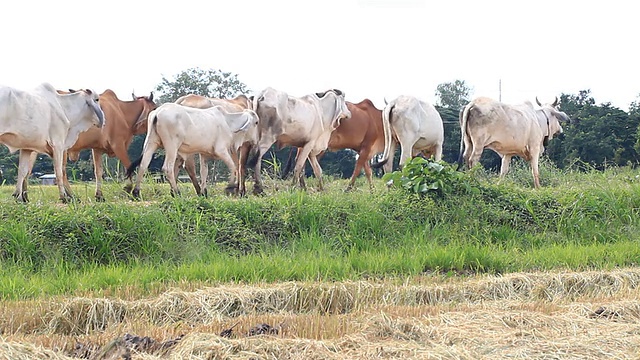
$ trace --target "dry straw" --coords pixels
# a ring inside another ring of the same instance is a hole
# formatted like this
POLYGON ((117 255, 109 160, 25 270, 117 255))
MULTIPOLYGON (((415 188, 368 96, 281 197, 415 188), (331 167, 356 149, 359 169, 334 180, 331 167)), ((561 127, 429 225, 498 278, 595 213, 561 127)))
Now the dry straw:
POLYGON ((37 346, 47 343, 45 337, 58 337, 66 341, 81 338, 107 351, 91 353, 94 358, 129 354, 134 359, 475 359, 517 358, 528 359, 640 359, 640 269, 624 269, 606 272, 581 272, 527 273, 452 279, 432 278, 411 280, 402 284, 391 281, 374 282, 366 281, 326 283, 284 283, 255 286, 226 285, 188 292, 173 290, 153 298, 128 301, 103 298, 73 298, 38 304, 29 314, 42 317, 40 321, 10 314, 20 309, 19 302, 3 306, 1 315, 3 333, 7 336, 0 345, 0 359, 64 358, 62 352, 56 353, 37 346), (141 331, 140 335, 160 335, 165 339, 185 334, 165 355, 130 349, 116 349, 123 343, 104 339, 118 339, 129 329, 141 331), (260 322, 266 322, 281 329, 277 335, 248 336, 248 329, 260 322), (220 332, 237 322, 230 338, 220 337, 220 332))

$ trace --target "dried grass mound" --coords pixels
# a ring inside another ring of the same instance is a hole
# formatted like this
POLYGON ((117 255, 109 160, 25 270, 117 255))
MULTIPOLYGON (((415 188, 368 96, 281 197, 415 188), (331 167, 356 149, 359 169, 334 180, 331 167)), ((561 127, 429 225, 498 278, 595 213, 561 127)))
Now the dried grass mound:
POLYGON ((31 344, 26 344, 8 341, 0 337, 0 360, 28 360, 41 359, 64 360, 72 360, 74 359, 63 354, 46 349, 42 347, 31 344))

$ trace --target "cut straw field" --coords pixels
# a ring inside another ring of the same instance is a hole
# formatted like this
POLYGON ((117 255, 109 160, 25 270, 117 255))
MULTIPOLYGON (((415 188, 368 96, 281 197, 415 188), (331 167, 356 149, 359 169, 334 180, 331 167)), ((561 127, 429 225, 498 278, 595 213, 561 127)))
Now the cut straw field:
POLYGON ((77 357, 96 359, 412 359, 480 359, 503 358, 540 359, 632 359, 640 357, 640 270, 634 268, 609 271, 516 273, 501 276, 481 275, 462 278, 440 277, 418 277, 405 279, 403 283, 392 281, 290 282, 273 284, 225 285, 203 288, 193 291, 171 290, 152 297, 129 300, 101 297, 65 297, 4 303, 0 311, 2 338, 0 342, 0 359, 31 359, 38 358, 67 359, 77 357))

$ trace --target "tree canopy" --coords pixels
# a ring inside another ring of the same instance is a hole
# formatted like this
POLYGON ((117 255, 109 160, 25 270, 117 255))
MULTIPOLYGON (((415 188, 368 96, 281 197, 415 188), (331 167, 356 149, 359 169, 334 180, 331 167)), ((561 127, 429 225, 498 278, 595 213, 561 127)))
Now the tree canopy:
POLYGON ((170 80, 163 76, 161 82, 156 88, 161 94, 158 100, 158 104, 175 101, 180 97, 189 94, 194 94, 216 98, 232 98, 236 96, 247 92, 246 85, 238 79, 238 75, 220 70, 212 69, 189 68, 178 73, 170 80))

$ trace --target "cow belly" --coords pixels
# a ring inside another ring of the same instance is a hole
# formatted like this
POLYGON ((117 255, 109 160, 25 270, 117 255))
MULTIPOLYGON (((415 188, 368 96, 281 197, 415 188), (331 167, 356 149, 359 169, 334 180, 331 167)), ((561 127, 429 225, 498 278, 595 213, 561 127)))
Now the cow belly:
POLYGON ((39 138, 26 138, 22 136, 12 133, 5 133, 0 136, 0 143, 5 144, 11 153, 15 152, 20 149, 27 149, 44 153, 51 154, 51 148, 46 142, 39 138))

